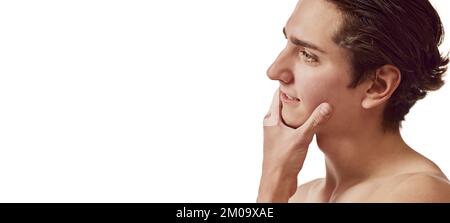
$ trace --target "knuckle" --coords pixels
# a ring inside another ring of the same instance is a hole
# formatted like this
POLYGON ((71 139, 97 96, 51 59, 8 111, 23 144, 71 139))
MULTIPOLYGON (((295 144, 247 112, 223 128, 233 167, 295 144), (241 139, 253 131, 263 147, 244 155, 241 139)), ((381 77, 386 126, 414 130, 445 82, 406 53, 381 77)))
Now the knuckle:
POLYGON ((312 127, 314 127, 318 125, 320 120, 321 119, 317 116, 314 116, 312 119, 312 127))

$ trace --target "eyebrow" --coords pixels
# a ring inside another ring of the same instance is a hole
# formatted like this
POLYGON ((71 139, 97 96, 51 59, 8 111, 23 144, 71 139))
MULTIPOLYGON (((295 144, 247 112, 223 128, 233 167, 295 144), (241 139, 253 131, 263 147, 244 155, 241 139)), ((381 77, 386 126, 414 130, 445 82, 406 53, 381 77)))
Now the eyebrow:
MULTIPOLYGON (((303 47, 312 49, 320 52, 326 54, 326 52, 317 46, 309 42, 298 39, 294 37, 291 37, 290 40, 294 45, 301 46, 303 47)), ((288 39, 286 32, 286 28, 284 26, 283 29, 283 33, 286 39, 288 39)))

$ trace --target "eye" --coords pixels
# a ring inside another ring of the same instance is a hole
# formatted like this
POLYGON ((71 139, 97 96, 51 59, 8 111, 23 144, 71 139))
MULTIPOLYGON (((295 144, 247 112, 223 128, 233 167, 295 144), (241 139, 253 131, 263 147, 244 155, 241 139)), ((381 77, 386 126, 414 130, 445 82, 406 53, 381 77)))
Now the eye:
POLYGON ((300 52, 299 52, 302 57, 303 57, 305 62, 309 63, 313 63, 318 62, 317 57, 309 53, 304 50, 300 50, 300 52))

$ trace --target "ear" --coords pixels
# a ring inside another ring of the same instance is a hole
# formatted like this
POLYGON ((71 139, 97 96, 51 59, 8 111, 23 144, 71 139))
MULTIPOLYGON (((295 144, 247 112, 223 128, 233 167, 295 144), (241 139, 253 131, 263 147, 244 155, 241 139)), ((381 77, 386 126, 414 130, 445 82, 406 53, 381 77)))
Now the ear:
POLYGON ((396 89, 400 83, 401 79, 401 74, 400 70, 396 67, 392 65, 384 65, 376 70, 373 78, 370 80, 367 88, 362 101, 361 104, 363 108, 368 109, 372 108, 384 103, 389 99, 396 89))

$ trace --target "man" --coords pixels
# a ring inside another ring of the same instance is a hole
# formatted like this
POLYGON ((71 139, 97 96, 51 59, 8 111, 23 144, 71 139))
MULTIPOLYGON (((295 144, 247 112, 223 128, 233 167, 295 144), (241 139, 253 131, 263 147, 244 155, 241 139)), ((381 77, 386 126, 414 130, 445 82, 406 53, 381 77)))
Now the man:
POLYGON ((446 72, 448 58, 441 56, 438 49, 443 37, 443 29, 439 16, 427 0, 390 0, 304 0, 299 2, 283 30, 288 42, 267 73, 270 79, 279 81, 280 87, 275 94, 271 108, 264 120, 264 155, 262 173, 257 201, 264 202, 450 202, 450 183, 437 165, 408 146, 403 140, 400 133, 401 122, 417 100, 422 99, 428 90, 435 90, 443 85, 442 75, 446 72), (325 154, 326 174, 324 178, 315 180, 297 187, 297 177, 302 168, 308 148, 315 133, 319 149, 325 154))

